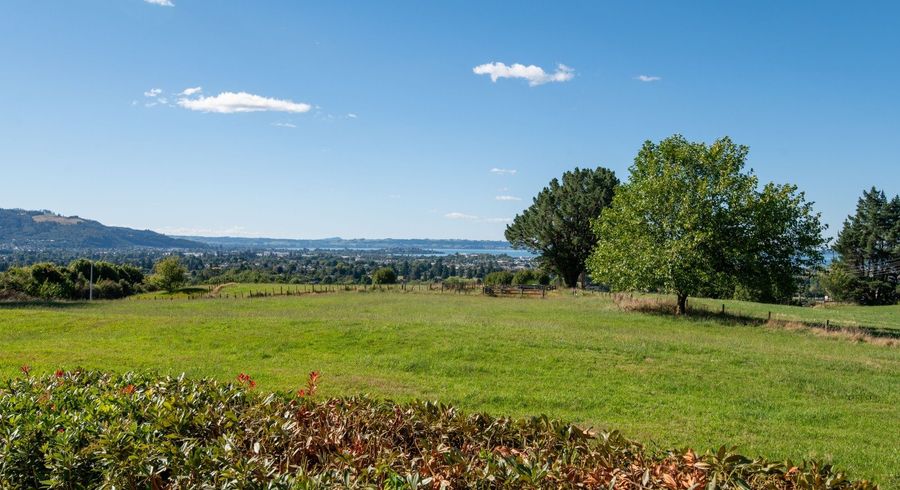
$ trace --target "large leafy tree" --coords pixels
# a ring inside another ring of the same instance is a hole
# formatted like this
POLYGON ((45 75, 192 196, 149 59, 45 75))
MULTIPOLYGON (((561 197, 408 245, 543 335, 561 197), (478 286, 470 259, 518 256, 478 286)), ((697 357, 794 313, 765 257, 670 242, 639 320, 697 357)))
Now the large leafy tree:
POLYGON ((892 304, 898 301, 898 275, 900 275, 900 195, 888 200, 884 192, 873 187, 870 191, 865 191, 858 201, 855 215, 848 216, 833 248, 840 254, 840 259, 832 266, 830 274, 852 277, 843 283, 843 291, 836 291, 845 297, 863 304, 892 304))
POLYGON ((154 265, 153 276, 153 282, 162 289, 170 293, 175 291, 186 283, 187 279, 187 271, 177 256, 170 256, 159 261, 154 265))
POLYGON ((612 171, 601 167, 594 169, 576 169, 563 174, 561 182, 555 178, 533 199, 532 205, 521 214, 517 215, 505 232, 506 239, 515 248, 524 248, 539 254, 539 261, 544 268, 558 274, 567 286, 574 287, 585 268, 585 263, 597 239, 591 224, 611 202, 619 182, 612 171))
POLYGON ((658 143, 646 142, 630 168, 630 181, 619 188, 612 204, 596 221, 597 245, 588 263, 593 278, 620 290, 653 290, 674 293, 677 297, 677 313, 685 313, 688 295, 736 296, 765 301, 788 300, 797 287, 795 276, 807 267, 821 261, 823 224, 795 186, 769 184, 758 190, 758 180, 751 171, 743 171, 749 148, 733 143, 727 136, 710 144, 690 142, 676 134, 658 143))

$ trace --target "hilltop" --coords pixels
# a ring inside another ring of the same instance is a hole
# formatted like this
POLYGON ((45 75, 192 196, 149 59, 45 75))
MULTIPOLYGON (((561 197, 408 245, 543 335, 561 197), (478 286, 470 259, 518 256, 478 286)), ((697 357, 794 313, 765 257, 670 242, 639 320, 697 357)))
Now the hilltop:
POLYGON ((139 230, 123 227, 106 226, 96 221, 74 216, 62 216, 47 210, 36 211, 17 209, 0 209, 0 248, 46 249, 51 248, 101 248, 105 249, 124 248, 206 248, 204 244, 194 241, 171 237, 148 230, 139 230))

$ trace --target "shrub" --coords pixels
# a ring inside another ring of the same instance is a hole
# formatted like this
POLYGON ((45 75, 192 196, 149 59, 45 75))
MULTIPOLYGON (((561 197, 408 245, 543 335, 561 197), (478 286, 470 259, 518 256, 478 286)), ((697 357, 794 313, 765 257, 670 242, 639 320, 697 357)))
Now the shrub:
POLYGON ((521 269, 516 272, 512 280, 512 285, 524 285, 535 284, 537 281, 537 274, 533 270, 529 269, 521 269))
POLYGON ((117 299, 123 297, 123 289, 121 284, 110 279, 103 279, 95 285, 96 298, 109 299, 117 299))
POLYGON ((384 267, 376 270, 372 273, 372 284, 392 284, 396 283, 397 279, 397 274, 392 268, 388 267, 384 267))
POLYGON ((749 459, 723 449, 700 456, 688 449, 654 454, 616 432, 597 433, 543 417, 516 420, 461 412, 449 406, 429 402, 395 403, 363 397, 314 400, 318 373, 312 373, 306 386, 293 395, 257 393, 254 378, 242 372, 234 383, 130 373, 119 375, 90 371, 62 372, 38 379, 23 365, 23 377, 8 381, 0 389, 0 487, 7 489, 44 488, 372 488, 687 488, 876 489, 866 481, 851 482, 828 466, 814 462, 792 464, 749 459))
POLYGON ((513 278, 513 273, 508 271, 495 271, 497 272, 492 272, 486 275, 484 279, 484 284, 489 286, 500 285, 511 285, 513 278))

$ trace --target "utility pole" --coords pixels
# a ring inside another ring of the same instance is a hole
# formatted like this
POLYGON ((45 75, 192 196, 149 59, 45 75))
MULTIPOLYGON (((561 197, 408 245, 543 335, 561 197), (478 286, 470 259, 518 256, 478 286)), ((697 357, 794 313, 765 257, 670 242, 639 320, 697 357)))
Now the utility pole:
POLYGON ((90 260, 90 269, 89 290, 89 301, 93 301, 93 259, 92 257, 88 260, 90 260))

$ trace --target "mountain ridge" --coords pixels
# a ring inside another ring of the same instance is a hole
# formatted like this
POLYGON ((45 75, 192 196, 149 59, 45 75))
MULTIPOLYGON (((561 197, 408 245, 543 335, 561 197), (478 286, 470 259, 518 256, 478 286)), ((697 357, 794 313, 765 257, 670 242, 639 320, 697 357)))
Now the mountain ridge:
POLYGON ((53 249, 76 248, 116 249, 131 248, 178 249, 209 248, 204 244, 197 241, 171 237, 149 230, 140 230, 124 227, 107 226, 97 221, 75 216, 65 216, 46 210, 4 209, 0 208, 0 248, 27 249, 53 249))

